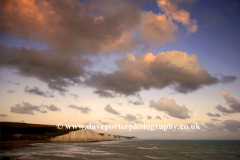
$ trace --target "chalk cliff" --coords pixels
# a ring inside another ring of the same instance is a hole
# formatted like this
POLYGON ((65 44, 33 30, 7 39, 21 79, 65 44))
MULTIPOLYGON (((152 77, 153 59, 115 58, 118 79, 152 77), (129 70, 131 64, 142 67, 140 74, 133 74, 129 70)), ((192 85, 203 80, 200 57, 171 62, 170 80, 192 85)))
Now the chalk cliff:
POLYGON ((94 130, 86 129, 70 129, 62 128, 61 130, 57 129, 55 125, 30 124, 26 123, 3 122, 0 122, 1 129, 1 133, 0 136, 1 142, 14 141, 25 141, 23 142, 32 141, 73 141, 88 142, 116 140, 131 139, 137 139, 137 137, 132 136, 132 137, 117 135, 112 135, 104 133, 99 133, 92 131, 94 130))
POLYGON ((55 138, 51 138, 51 141, 79 141, 84 142, 101 141, 118 140, 119 138, 112 135, 104 134, 102 135, 89 129, 80 129, 82 130, 72 131, 69 133, 64 135, 53 137, 55 138))

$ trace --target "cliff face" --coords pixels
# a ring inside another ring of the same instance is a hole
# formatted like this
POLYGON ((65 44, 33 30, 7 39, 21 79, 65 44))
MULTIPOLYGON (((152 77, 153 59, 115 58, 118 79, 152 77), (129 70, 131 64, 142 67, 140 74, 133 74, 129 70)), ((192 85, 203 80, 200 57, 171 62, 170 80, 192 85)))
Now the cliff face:
POLYGON ((64 128, 60 130, 57 129, 56 126, 51 125, 31 124, 24 123, 4 122, 0 122, 0 140, 1 142, 10 141, 34 141, 38 140, 47 141, 73 141, 88 142, 117 140, 128 139, 138 139, 135 137, 131 137, 116 135, 111 135, 103 133, 98 133, 93 131, 89 129, 68 129, 64 128))
POLYGON ((67 134, 55 137, 50 140, 53 141, 77 141, 86 142, 101 141, 118 140, 119 138, 112 135, 104 134, 102 135, 98 133, 88 129, 80 129, 82 130, 73 131, 67 134))

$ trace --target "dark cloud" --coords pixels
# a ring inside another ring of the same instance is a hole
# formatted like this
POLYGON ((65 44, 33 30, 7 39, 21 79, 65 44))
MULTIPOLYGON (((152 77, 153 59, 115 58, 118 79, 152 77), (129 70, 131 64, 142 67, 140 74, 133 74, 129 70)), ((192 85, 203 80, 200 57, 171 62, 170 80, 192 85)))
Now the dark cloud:
POLYGON ((217 110, 223 113, 230 114, 235 113, 235 111, 230 109, 227 109, 227 108, 220 105, 219 105, 215 107, 217 110))
POLYGON ((222 94, 227 103, 229 107, 229 108, 224 107, 220 105, 216 106, 215 108, 219 111, 223 113, 231 114, 235 113, 239 113, 240 111, 240 102, 233 97, 231 97, 227 94, 224 92, 220 93, 222 94))
POLYGON ((135 116, 131 114, 128 114, 125 116, 122 117, 127 121, 133 121, 137 120, 136 116, 135 116))
POLYGON ((222 122, 223 125, 225 129, 226 129, 232 132, 239 132, 240 126, 240 121, 234 120, 226 120, 222 122))
POLYGON ((169 99, 162 97, 164 98, 162 98, 158 101, 156 102, 153 100, 150 101, 150 107, 153 108, 154 108, 159 111, 163 111, 164 112, 170 116, 177 118, 182 119, 190 118, 188 108, 187 108, 184 106, 177 105, 175 101, 173 99, 169 99))
POLYGON ((220 81, 225 84, 232 83, 236 80, 237 80, 237 77, 235 76, 229 76, 231 75, 226 76, 220 73, 218 74, 216 74, 220 77, 220 81))
POLYGON ((148 119, 152 119, 152 117, 148 115, 147 118, 148 119))
POLYGON ((66 87, 80 82, 79 76, 84 75, 84 70, 81 65, 87 65, 88 61, 77 59, 79 58, 74 58, 59 56, 56 54, 54 54, 54 50, 47 50, 39 51, 35 49, 27 49, 23 47, 19 49, 15 48, 9 49, 1 45, 0 46, 0 66, 14 68, 18 68, 18 74, 29 77, 34 77, 40 79, 48 84, 49 88, 57 90, 62 94, 67 91, 66 87))
POLYGON ((23 114, 27 114, 34 115, 34 111, 37 112, 43 113, 47 113, 47 111, 45 109, 52 111, 61 111, 61 109, 52 104, 50 105, 38 105, 40 106, 30 104, 29 102, 22 102, 22 104, 16 104, 15 106, 11 107, 11 112, 14 113, 23 114))
POLYGON ((8 117, 8 115, 6 114, 0 114, 0 117, 8 117))
POLYGON ((100 120, 98 120, 101 124, 106 125, 110 124, 108 122, 104 122, 100 120))
POLYGON ((213 114, 211 113, 207 113, 208 116, 213 117, 221 117, 221 115, 217 113, 213 114))
POLYGON ((51 111, 61 111, 61 109, 52 104, 51 105, 47 106, 49 105, 41 105, 51 111))
POLYGON ((133 47, 133 43, 129 44, 125 43, 121 47, 117 45, 121 42, 125 35, 139 23, 141 16, 141 11, 138 5, 132 2, 126 0, 118 1, 89 1, 88 3, 84 4, 76 0, 68 1, 34 1, 31 3, 19 0, 14 0, 10 1, 5 1, 1 3, 2 14, 1 19, 1 30, 2 32, 15 34, 23 37, 27 37, 32 40, 37 41, 42 41, 47 43, 52 47, 65 54, 74 53, 86 54, 88 53, 95 54, 102 50, 107 51, 113 48, 118 51, 128 50, 133 47), (11 6, 13 7, 6 7, 11 6))
POLYGON ((87 114, 91 111, 93 111, 88 107, 79 107, 75 105, 70 105, 69 108, 71 108, 76 109, 81 111, 81 113, 87 114))
POLYGON ((113 114, 118 115, 120 115, 120 112, 118 112, 114 109, 110 106, 112 105, 107 104, 109 105, 106 105, 105 109, 104 107, 105 111, 106 111, 113 114))
POLYGON ((31 88, 28 86, 25 87, 25 92, 32 94, 34 94, 45 97, 49 97, 54 98, 54 95, 50 94, 47 90, 47 92, 42 91, 37 87, 31 88))
POLYGON ((212 131, 223 131, 224 128, 222 127, 224 126, 216 125, 215 124, 211 122, 207 122, 203 124, 205 125, 207 130, 212 131))
POLYGON ((134 105, 143 105, 145 103, 143 101, 139 100, 136 101, 128 100, 128 103, 130 103, 134 105))
POLYGON ((14 91, 13 90, 9 90, 6 92, 10 93, 14 93, 14 91))
POLYGON ((115 94, 108 91, 102 90, 97 90, 95 91, 94 92, 94 93, 99 95, 99 97, 108 98, 113 98, 117 96, 115 94))
POLYGON ((213 118, 210 120, 215 121, 221 121, 218 119, 213 119, 213 118))
POLYGON ((25 123, 25 121, 23 120, 19 121, 22 123, 25 123))
POLYGON ((87 85, 101 90, 108 91, 112 91, 116 93, 128 95, 134 95, 143 90, 148 90, 151 88, 162 89, 168 86, 173 87, 177 91, 182 93, 186 93, 194 91, 204 86, 208 86, 222 82, 219 78, 212 76, 198 64, 198 57, 195 55, 187 55, 187 52, 176 51, 168 51, 165 53, 160 53, 155 56, 151 53, 149 53, 143 56, 138 56, 134 57, 133 54, 128 53, 125 57, 116 61, 118 69, 112 73, 108 73, 99 71, 95 72, 92 76, 85 81, 87 85))
POLYGON ((161 120, 161 117, 160 116, 156 116, 155 118, 161 120))
POLYGON ((12 113, 23 114, 27 114, 34 115, 33 111, 43 113, 47 113, 47 111, 42 109, 41 106, 39 106, 33 105, 28 102, 22 102, 22 104, 16 104, 16 105, 11 107, 11 111, 12 113))
POLYGON ((234 120, 226 120, 220 123, 216 124, 215 124, 211 122, 206 122, 205 125, 206 126, 208 130, 213 131, 220 131, 227 130, 231 132, 239 132, 240 130, 240 121, 234 120))

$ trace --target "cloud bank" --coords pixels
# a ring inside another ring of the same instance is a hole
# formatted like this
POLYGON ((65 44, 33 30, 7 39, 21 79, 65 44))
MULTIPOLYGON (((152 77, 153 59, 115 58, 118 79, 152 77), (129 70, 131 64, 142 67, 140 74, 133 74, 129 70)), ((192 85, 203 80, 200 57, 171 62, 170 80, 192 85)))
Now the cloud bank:
POLYGON ((135 95, 142 90, 148 90, 151 88, 159 89, 163 89, 166 87, 170 87, 174 88, 177 92, 186 93, 194 91, 204 86, 207 86, 219 83, 221 83, 221 79, 211 75, 198 64, 199 59, 196 54, 189 55, 185 52, 173 50, 173 51, 162 52, 155 56, 151 53, 141 56, 135 56, 130 53, 126 54, 123 58, 117 60, 116 63, 118 69, 112 73, 108 73, 100 71, 96 71, 92 76, 85 81, 86 85, 105 91, 112 91, 119 94, 130 95, 135 95))
POLYGON ((217 132, 227 130, 231 132, 239 132, 240 130, 240 121, 236 120, 226 120, 220 123, 215 124, 211 122, 206 122, 205 125, 206 126, 208 130, 213 131, 219 131, 217 132))
POLYGON ((61 111, 61 109, 52 104, 50 105, 42 105, 36 106, 38 105, 32 105, 31 103, 27 102, 22 102, 22 104, 16 104, 16 105, 11 107, 10 110, 12 113, 23 114, 27 114, 34 115, 34 112, 47 113, 47 111, 48 110, 52 111, 61 111), (43 109, 48 109, 46 110, 43 109))
MULTIPOLYGON (((58 90, 63 96, 69 87, 83 82, 81 80, 90 74, 92 76, 83 83, 96 89, 95 93, 102 97, 114 98, 116 93, 127 95, 131 95, 135 94, 143 89, 155 88, 160 89, 170 86, 179 92, 187 93, 212 84, 231 82, 237 79, 233 76, 225 76, 218 78, 212 76, 198 64, 198 57, 195 55, 187 55, 187 53, 178 51, 170 51, 153 56, 150 52, 143 56, 139 56, 135 57, 129 53, 122 59, 117 60, 118 70, 112 73, 107 73, 99 71, 93 74, 86 69, 92 65, 90 60, 86 60, 100 54, 104 54, 128 52, 140 45, 161 45, 168 42, 174 42, 177 38, 178 26, 176 22, 181 22, 187 29, 187 34, 193 33, 197 31, 197 21, 190 18, 190 13, 182 9, 178 9, 177 4, 181 2, 191 2, 189 1, 176 1, 158 0, 157 3, 163 13, 156 14, 151 11, 143 11, 139 5, 133 1, 122 0, 90 1, 83 3, 76 0, 68 1, 50 1, 44 0, 40 1, 26 0, 4 0, 0 2, 1 16, 1 33, 18 36, 29 41, 39 42, 47 45, 49 49, 43 50, 20 48, 10 48, 0 45, 0 66, 17 69, 19 74, 23 76, 36 78, 48 84, 50 89, 58 90)), ((43 94, 37 91, 35 93, 43 94)))
POLYGON ((41 51, 34 49, 27 49, 23 47, 19 49, 15 48, 9 49, 0 44, 0 65, 4 67, 11 68, 18 68, 18 74, 23 76, 36 78, 42 81, 47 83, 50 89, 54 89, 58 91, 63 94, 68 90, 65 88, 76 83, 80 83, 80 76, 84 75, 84 70, 82 65, 88 65, 90 62, 76 58, 58 56, 53 50, 45 50, 41 51))
POLYGON ((25 87, 25 92, 32 94, 34 94, 45 97, 49 97, 54 98, 54 95, 53 95, 48 92, 41 91, 38 87, 31 88, 28 86, 25 87))

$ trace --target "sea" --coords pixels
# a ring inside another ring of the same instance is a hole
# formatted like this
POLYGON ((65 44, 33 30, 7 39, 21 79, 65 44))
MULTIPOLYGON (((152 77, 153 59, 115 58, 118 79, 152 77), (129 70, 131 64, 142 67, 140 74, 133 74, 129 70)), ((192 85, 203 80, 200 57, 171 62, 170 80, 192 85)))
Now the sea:
POLYGON ((7 156, 11 159, 22 159, 26 160, 31 159, 42 160, 40 159, 49 160, 73 160, 75 159, 90 160, 141 160, 154 159, 165 160, 183 160, 187 159, 192 160, 240 160, 240 141, 235 141, 223 140, 219 141, 215 140, 120 140, 116 141, 109 141, 78 143, 80 142, 63 142, 41 143, 31 144, 31 147, 25 147, 17 148, 10 150, 1 150, 1 157, 7 156))

